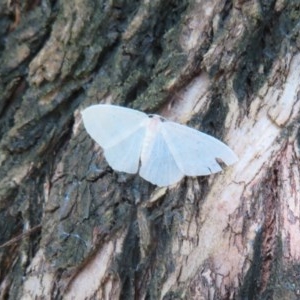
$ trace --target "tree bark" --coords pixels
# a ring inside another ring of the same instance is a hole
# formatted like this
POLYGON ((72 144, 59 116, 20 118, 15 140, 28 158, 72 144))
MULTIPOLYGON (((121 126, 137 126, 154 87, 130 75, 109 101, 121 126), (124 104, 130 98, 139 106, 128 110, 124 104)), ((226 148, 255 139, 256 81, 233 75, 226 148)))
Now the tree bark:
POLYGON ((105 1, 84 0, 68 1, 0 1, 0 139, 0 298, 6 299, 298 299, 300 292, 299 274, 300 252, 299 116, 300 96, 300 4, 298 0, 244 1, 201 0, 105 1), (223 140, 238 154, 239 162, 220 173, 210 176, 184 179, 178 184, 165 188, 157 188, 136 175, 121 174, 110 169, 100 147, 94 143, 83 128, 80 110, 95 103, 111 103, 159 114, 169 119, 184 123, 223 140))

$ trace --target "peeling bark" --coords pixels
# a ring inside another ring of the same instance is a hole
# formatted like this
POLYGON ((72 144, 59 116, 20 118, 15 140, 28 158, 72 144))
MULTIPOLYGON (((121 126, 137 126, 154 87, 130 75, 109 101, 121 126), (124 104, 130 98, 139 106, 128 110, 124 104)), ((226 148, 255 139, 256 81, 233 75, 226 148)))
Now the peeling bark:
POLYGON ((225 1, 219 0, 181 1, 177 0, 131 1, 100 1, 88 0, 66 1, 0 1, 0 213, 0 299, 298 299, 300 288, 299 277, 300 247, 299 119, 300 99, 300 6, 299 1, 225 1), (222 173, 206 177, 186 178, 174 186, 158 189, 136 175, 120 174, 110 169, 102 155, 102 150, 89 138, 82 125, 80 110, 89 105, 102 102, 118 104, 151 113, 159 113, 169 119, 184 123, 222 139, 239 155, 239 162, 222 173))

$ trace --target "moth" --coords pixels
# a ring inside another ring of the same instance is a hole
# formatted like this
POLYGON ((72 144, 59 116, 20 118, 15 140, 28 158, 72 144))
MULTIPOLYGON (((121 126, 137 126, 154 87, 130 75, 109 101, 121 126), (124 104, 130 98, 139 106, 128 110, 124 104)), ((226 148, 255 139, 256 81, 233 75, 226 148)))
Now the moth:
POLYGON ((103 148, 105 157, 109 165, 116 171, 134 174, 138 172, 141 177, 155 185, 162 187, 171 185, 179 181, 185 176, 198 176, 209 175, 223 170, 216 159, 223 161, 227 166, 235 163, 238 159, 235 153, 225 144, 213 137, 192 128, 169 121, 157 115, 148 115, 139 111, 114 105, 102 104, 90 106, 81 112, 85 128, 89 135, 103 148))

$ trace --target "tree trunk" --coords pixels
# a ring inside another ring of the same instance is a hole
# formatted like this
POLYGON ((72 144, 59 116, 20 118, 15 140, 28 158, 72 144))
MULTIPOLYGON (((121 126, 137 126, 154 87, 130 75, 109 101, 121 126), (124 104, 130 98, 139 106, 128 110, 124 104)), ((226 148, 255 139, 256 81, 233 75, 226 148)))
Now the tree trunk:
POLYGON ((0 299, 298 299, 300 295, 300 187, 299 178, 300 34, 300 0, 242 1, 203 0, 103 1, 84 0, 68 1, 16 1, 0 0, 0 115, 0 299), (83 128, 80 110, 95 103, 111 103, 159 114, 213 135, 227 143, 239 156, 239 162, 216 175, 194 178, 188 177, 168 188, 157 188, 136 175, 121 174, 110 169, 100 147, 94 143, 83 128))

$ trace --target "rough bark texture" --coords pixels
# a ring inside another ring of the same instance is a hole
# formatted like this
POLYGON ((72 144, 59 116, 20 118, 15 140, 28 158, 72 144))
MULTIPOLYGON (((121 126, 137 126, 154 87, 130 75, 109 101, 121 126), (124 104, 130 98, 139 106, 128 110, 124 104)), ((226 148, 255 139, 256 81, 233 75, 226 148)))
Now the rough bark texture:
POLYGON ((176 0, 130 1, 122 0, 28 1, 0 0, 0 166, 0 298, 5 299, 297 299, 300 295, 300 189, 299 177, 300 35, 300 0, 232 0, 176 0), (225 141, 239 155, 239 162, 222 173, 208 177, 186 178, 177 185, 159 190, 139 177, 115 172, 108 167, 101 150, 87 135, 81 121, 80 110, 88 105, 101 102, 118 104, 148 112, 155 112, 213 135, 225 141))

